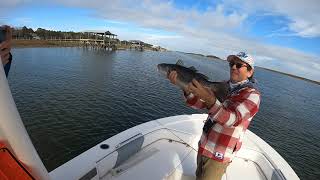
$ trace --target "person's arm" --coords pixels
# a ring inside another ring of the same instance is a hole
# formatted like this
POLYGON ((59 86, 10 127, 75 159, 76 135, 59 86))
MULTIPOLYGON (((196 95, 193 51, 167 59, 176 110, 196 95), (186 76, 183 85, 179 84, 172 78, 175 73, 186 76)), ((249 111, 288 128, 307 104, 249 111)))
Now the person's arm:
POLYGON ((11 66, 12 58, 12 54, 10 53, 11 49, 12 35, 12 29, 8 26, 3 26, 1 27, 6 29, 6 34, 5 41, 1 42, 0 45, 0 59, 3 65, 3 67, 6 75, 7 77, 11 66))
POLYGON ((240 92, 239 96, 233 105, 227 107, 223 105, 217 98, 214 104, 209 110, 209 116, 218 123, 224 126, 230 127, 234 127, 238 125, 243 122, 246 118, 250 122, 254 115, 258 112, 259 108, 260 100, 260 93, 253 89, 249 89, 251 90, 244 90, 240 92))
POLYGON ((12 55, 13 54, 9 53, 9 59, 8 63, 4 66, 4 70, 6 75, 7 78, 8 76, 8 74, 10 70, 12 59, 12 55))

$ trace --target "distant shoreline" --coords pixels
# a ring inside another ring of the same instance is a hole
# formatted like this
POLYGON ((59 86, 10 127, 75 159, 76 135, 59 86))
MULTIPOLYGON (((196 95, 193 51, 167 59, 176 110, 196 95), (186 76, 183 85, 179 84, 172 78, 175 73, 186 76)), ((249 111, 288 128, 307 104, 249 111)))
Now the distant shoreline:
MULTIPOLYGON (((58 41, 40 40, 13 40, 13 47, 16 48, 20 48, 39 47, 76 47, 80 45, 76 43, 69 42, 62 44, 58 41)), ((258 66, 259 68, 273 72, 279 73, 285 75, 310 82, 320 85, 320 82, 313 80, 290 74, 274 70, 258 66)), ((217 60, 226 61, 214 55, 206 55, 195 53, 176 51, 184 54, 210 58, 216 60, 217 60)), ((122 50, 129 49, 129 47, 121 46, 117 47, 118 50, 122 50)), ((145 49, 148 50, 150 49, 145 49)))
POLYGON ((216 56, 212 55, 205 55, 197 53, 193 53, 187 52, 175 51, 177 52, 184 53, 185 54, 197 56, 211 58, 220 60, 224 61, 224 60, 216 56))
MULTIPOLYGON (((81 47, 78 42, 67 41, 67 42, 62 39, 61 41, 57 40, 51 41, 53 40, 33 40, 35 39, 29 40, 16 40, 14 39, 12 43, 12 47, 15 48, 23 48, 42 47, 81 47)), ((123 50, 130 49, 130 47, 131 46, 122 44, 123 45, 117 45, 117 49, 115 50, 123 50)), ((144 47, 144 50, 152 50, 152 48, 146 47, 144 47)))
POLYGON ((14 48, 29 47, 73 47, 78 46, 78 44, 70 42, 63 43, 63 44, 58 41, 40 40, 13 40, 12 45, 14 48))
MULTIPOLYGON (((280 74, 289 76, 295 78, 306 81, 317 84, 318 85, 320 85, 320 82, 313 80, 309 79, 294 75, 288 73, 282 72, 275 70, 273 70, 271 69, 258 66, 256 66, 262 69, 267 70, 273 72, 280 73, 280 74)), ((227 61, 225 60, 224 60, 216 56, 212 55, 207 55, 207 56, 202 54, 194 53, 180 52, 182 53, 190 55, 193 55, 202 57, 206 57, 211 58, 215 60, 216 60, 227 61)))
POLYGON ((306 81, 317 84, 318 85, 320 85, 320 82, 313 80, 309 79, 294 75, 278 71, 262 67, 258 66, 256 66, 262 69, 267 70, 273 72, 279 73, 285 75, 295 78, 306 81))

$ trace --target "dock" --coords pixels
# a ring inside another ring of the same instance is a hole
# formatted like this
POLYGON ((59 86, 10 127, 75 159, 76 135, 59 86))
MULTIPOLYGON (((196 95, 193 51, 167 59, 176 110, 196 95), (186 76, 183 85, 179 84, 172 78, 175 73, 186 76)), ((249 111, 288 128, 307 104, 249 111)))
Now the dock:
POLYGON ((56 39, 48 39, 46 40, 59 42, 63 45, 64 44, 71 44, 85 48, 94 49, 100 49, 109 50, 113 51, 117 49, 117 45, 119 42, 119 41, 116 37, 118 36, 117 35, 110 32, 111 31, 108 31, 104 32, 83 32, 79 39, 71 39, 67 38, 61 39, 62 38, 56 39))

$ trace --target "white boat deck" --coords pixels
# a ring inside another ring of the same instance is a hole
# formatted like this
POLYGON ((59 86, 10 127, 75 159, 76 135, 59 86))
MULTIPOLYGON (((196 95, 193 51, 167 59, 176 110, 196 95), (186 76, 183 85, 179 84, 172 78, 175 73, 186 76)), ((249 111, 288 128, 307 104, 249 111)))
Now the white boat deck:
MULTIPOLYGON (((107 140, 83 153, 49 173, 51 179, 113 179, 117 180, 138 179, 186 179, 195 179, 197 144, 202 130, 203 122, 206 118, 205 114, 199 115, 184 115, 165 118, 145 123, 127 130, 107 140), (109 148, 105 149, 100 148, 100 144, 108 144, 109 148)), ((261 179, 265 180, 300 179, 282 157, 261 139, 248 130, 243 143, 242 149, 238 152, 236 157, 230 165, 223 177, 224 180, 243 179, 261 179)))
MULTIPOLYGON (((123 164, 114 169, 103 177, 101 178, 106 180, 111 179, 123 180, 134 179, 183 179, 187 180, 195 179, 196 161, 197 153, 190 147, 186 148, 186 145, 174 141, 170 142, 164 139, 156 142, 138 153, 123 164)), ((252 179, 263 180, 267 179, 259 167, 255 162, 240 158, 236 158, 231 164, 223 178, 224 179, 239 179, 238 176, 242 179, 252 179)))

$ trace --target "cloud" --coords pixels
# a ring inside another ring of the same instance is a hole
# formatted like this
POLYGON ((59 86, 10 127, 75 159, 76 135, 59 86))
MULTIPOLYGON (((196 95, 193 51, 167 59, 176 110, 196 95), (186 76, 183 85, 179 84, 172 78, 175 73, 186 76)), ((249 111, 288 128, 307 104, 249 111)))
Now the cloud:
POLYGON ((32 18, 26 17, 18 17, 20 18, 16 18, 15 21, 16 22, 18 26, 26 26, 31 23, 32 23, 33 19, 32 21, 32 18))
MULTIPOLYGON (((115 1, 95 0, 86 1, 72 0, 66 1, 62 0, 58 0, 54 3, 75 7, 88 8, 95 10, 95 16, 107 19, 118 23, 130 21, 144 27, 153 28, 162 28, 166 30, 180 30, 186 25, 195 26, 199 28, 214 29, 220 31, 228 31, 236 29, 242 26, 247 17, 253 15, 267 15, 282 16, 287 18, 286 26, 287 30, 291 31, 290 36, 293 35, 310 38, 315 37, 320 37, 320 13, 319 9, 320 5, 320 0, 310 0, 306 1, 300 0, 262 0, 258 1, 254 0, 226 0, 222 1, 214 7, 209 7, 205 10, 199 11, 195 3, 194 8, 184 9, 180 9, 176 8, 172 1, 146 0, 119 0, 115 1)), ((4 10, 30 3, 45 3, 54 4, 53 2, 36 0, 13 0, 2 2, 0 9, 4 10)), ((0 13, 0 19, 6 19, 6 13, 0 13)), ((289 33, 276 33, 270 36, 278 35, 282 36, 289 33)))
POLYGON ((155 41, 168 40, 173 40, 177 39, 182 38, 182 36, 176 35, 160 35, 148 34, 150 35, 145 35, 148 37, 144 39, 148 39, 150 41, 157 40, 155 41))
POLYGON ((1 6, 5 8, 11 8, 19 6, 23 4, 32 2, 32 0, 11 0, 9 1, 1 1, 1 6))
POLYGON ((305 38, 320 37, 320 13, 319 9, 320 5, 320 0, 306 0, 308 1, 300 0, 262 0, 258 1, 254 0, 245 0, 247 1, 239 0, 227 0, 223 2, 228 6, 241 11, 244 11, 250 14, 258 14, 265 13, 269 15, 277 16, 281 16, 287 19, 287 23, 286 27, 296 36, 304 37, 305 38))
POLYGON ((3 24, 8 24, 9 20, 10 22, 10 17, 12 14, 12 10, 13 10, 25 4, 32 2, 32 0, 1 0, 0 3, 0 25, 3 24))
POLYGON ((233 12, 230 14, 226 14, 225 9, 223 5, 219 5, 215 8, 211 8, 205 11, 200 12, 193 8, 189 9, 176 9, 171 1, 166 2, 164 1, 149 0, 139 1, 132 1, 120 0, 109 3, 102 0, 93 0, 89 2, 85 1, 81 2, 73 0, 65 2, 61 0, 60 3, 74 7, 75 6, 86 8, 91 8, 96 11, 95 16, 107 19, 136 23, 143 27, 154 28, 161 28, 167 30, 181 30, 187 25, 192 25, 201 28, 207 28, 223 30, 237 28, 245 19, 247 15, 241 13, 233 12))
POLYGON ((284 0, 279 2, 279 1, 274 0, 270 2, 273 4, 273 11, 285 16, 286 16, 292 21, 290 21, 288 26, 292 31, 297 33, 298 36, 305 37, 320 37, 320 13, 319 9, 320 5, 320 1, 318 0, 310 0, 306 1, 300 0, 284 0))
MULTIPOLYGON (((305 37, 320 37, 320 24, 313 24, 312 22, 306 21, 303 19, 296 18, 295 21, 289 24, 289 28, 293 31, 297 33, 298 36, 305 37)), ((320 16, 319 17, 320 19, 320 16)))
MULTIPOLYGON (((115 1, 95 0, 85 1, 71 0, 67 1, 61 0, 57 0, 57 4, 74 8, 83 8, 90 9, 93 17, 121 25, 119 28, 111 27, 110 30, 119 35, 119 39, 138 39, 174 50, 184 51, 216 55, 223 58, 232 53, 236 53, 240 51, 248 51, 257 57, 257 64, 266 67, 294 74, 304 74, 304 77, 319 81, 319 57, 311 54, 284 47, 262 43, 258 40, 242 35, 241 30, 247 28, 246 25, 249 17, 257 15, 264 16, 285 17, 278 22, 283 26, 281 28, 270 33, 269 37, 276 36, 298 36, 311 38, 319 36, 320 28, 320 15, 318 9, 320 1, 316 0, 305 1, 289 0, 278 1, 274 0, 260 0, 262 1, 248 0, 244 1, 238 0, 229 0, 221 1, 218 5, 202 10, 197 9, 197 7, 185 8, 177 8, 173 1, 143 0, 119 0, 115 1), (152 29, 163 32, 170 32, 169 34, 148 32, 144 29, 152 29), (138 27, 133 31, 130 27, 132 24, 138 27), (128 28, 122 28, 127 24, 128 28)), ((22 3, 24 1, 15 1, 22 3)))

